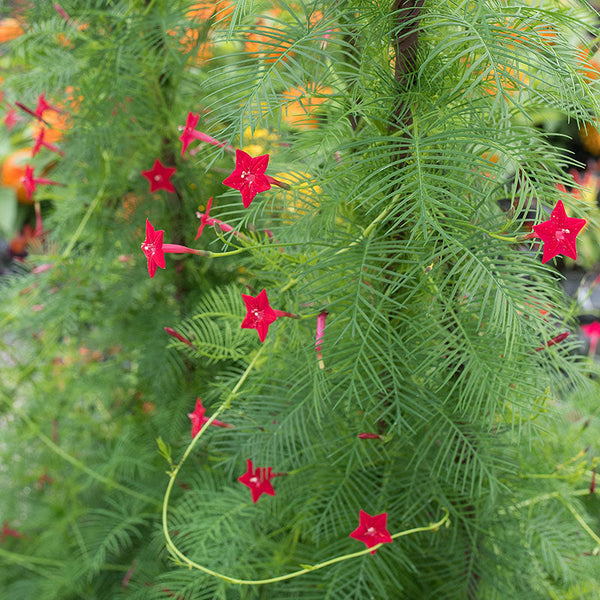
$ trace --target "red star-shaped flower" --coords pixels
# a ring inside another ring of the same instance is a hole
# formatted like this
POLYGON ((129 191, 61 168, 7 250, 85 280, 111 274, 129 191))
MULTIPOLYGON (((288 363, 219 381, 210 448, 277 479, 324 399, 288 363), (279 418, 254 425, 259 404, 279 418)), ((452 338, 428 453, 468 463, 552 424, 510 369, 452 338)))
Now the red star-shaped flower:
POLYGON ((214 226, 218 225, 222 231, 226 233, 233 231, 235 236, 240 236, 239 232, 234 231, 233 227, 226 223, 218 219, 210 217, 209 213, 212 206, 212 197, 208 200, 206 208, 206 212, 204 213, 197 212, 196 216, 201 219, 200 225, 196 235, 195 240, 199 239, 202 233, 205 226, 214 226))
POLYGON ((197 213, 201 220, 197 233, 195 240, 199 239, 202 233, 205 226, 213 226, 215 223, 215 219, 211 218, 209 214, 210 210, 212 206, 213 199, 214 198, 210 197, 207 203, 206 209, 206 213, 197 213))
POLYGON ((22 533, 14 529, 10 528, 9 522, 5 521, 2 528, 0 540, 0 544, 4 544, 7 537, 21 538, 26 537, 22 533))
MULTIPOLYGON (((189 112, 186 121, 182 134, 179 139, 182 143, 182 157, 189 145, 195 140, 210 144, 227 150, 233 153, 233 147, 226 143, 220 141, 207 134, 196 130, 199 119, 199 114, 195 113, 189 112)), ((190 152, 190 154, 195 154, 199 149, 195 149, 190 152)))
POLYGON ((148 219, 146 220, 146 237, 140 246, 148 261, 148 271, 151 279, 156 272, 157 266, 165 270, 165 261, 164 254, 168 253, 181 254, 194 254, 204 256, 208 256, 211 254, 205 251, 187 247, 179 244, 163 243, 164 230, 155 231, 148 219))
POLYGON ((15 127, 19 120, 19 118, 15 109, 11 107, 6 113, 3 120, 4 123, 10 132, 15 127))
POLYGON ((261 343, 265 340, 269 327, 278 317, 277 313, 269 304, 265 288, 255 297, 249 295, 241 294, 246 306, 247 314, 242 323, 241 328, 251 329, 253 328, 257 330, 261 343))
MULTIPOLYGON (((359 512, 359 526, 349 536, 365 543, 368 549, 381 543, 391 543, 393 540, 387 529, 387 513, 383 513, 378 515, 372 516, 361 510, 359 512)), ((371 551, 371 555, 375 553, 376 549, 371 551)))
POLYGON ((25 170, 25 175, 20 179, 23 185, 28 199, 31 199, 38 185, 63 185, 63 184, 44 178, 38 178, 34 177, 34 169, 30 165, 26 165, 25 170))
POLYGON ((151 170, 143 171, 140 173, 150 182, 150 193, 163 189, 174 194, 175 189, 170 179, 177 169, 174 167, 167 167, 162 164, 159 159, 155 159, 154 165, 151 170))
POLYGON ((26 112, 37 119, 43 122, 43 115, 46 111, 50 110, 54 111, 58 113, 64 112, 59 108, 48 103, 45 98, 45 93, 42 93, 38 98, 38 100, 35 111, 29 108, 20 102, 14 102, 15 106, 26 112))
POLYGON ((588 338, 593 339, 600 340, 600 321, 593 321, 592 323, 581 326, 584 333, 588 338))
MULTIPOLYGON (((188 414, 192 424, 191 436, 195 437, 202 427, 208 420, 208 417, 205 417, 205 409, 200 398, 197 398, 194 412, 188 414)), ((211 424, 211 425, 220 427, 229 428, 233 426, 216 419, 214 419, 211 424)))
POLYGON ((34 112, 42 120, 44 112, 50 110, 61 113, 61 110, 57 107, 53 106, 48 103, 45 98, 45 93, 42 93, 38 98, 37 106, 34 112))
POLYGON ((26 192, 27 198, 31 199, 36 189, 36 182, 34 176, 34 169, 30 165, 26 165, 25 169, 25 173, 21 180, 22 183, 26 192))
POLYGON ((253 502, 255 504, 263 493, 268 495, 275 496, 275 492, 270 481, 274 476, 272 473, 272 467, 259 467, 254 470, 252 461, 248 458, 247 463, 247 471, 241 476, 238 479, 242 484, 250 488, 253 502))
POLYGON ((179 139, 181 140, 183 145, 181 155, 183 156, 190 143, 196 139, 195 130, 197 126, 199 119, 199 114, 190 112, 189 111, 186 121, 183 132, 179 139))
POLYGON ((272 187, 268 176, 265 175, 269 159, 269 155, 262 155, 255 158, 252 157, 242 150, 236 149, 236 165, 234 171, 222 183, 241 192, 244 207, 247 209, 257 194, 268 190, 272 187))
POLYGON ((537 225, 533 226, 534 233, 537 237, 541 238, 544 243, 542 263, 545 263, 559 254, 563 254, 573 259, 577 259, 576 242, 576 236, 586 224, 586 219, 572 218, 567 216, 563 203, 559 200, 552 212, 549 220, 537 225))
POLYGON ((32 156, 35 156, 40 150, 42 146, 47 148, 52 151, 57 153, 62 156, 64 156, 64 152, 54 145, 50 143, 45 140, 46 130, 47 129, 41 128, 38 134, 35 139, 35 144, 32 150, 32 156))
POLYGON ((43 489, 46 483, 51 484, 55 483, 53 478, 48 476, 46 472, 44 471, 37 481, 37 487, 39 490, 43 489))
POLYGON ((595 354, 600 336, 600 322, 596 321, 591 322, 593 323, 582 325, 582 330, 585 336, 589 338, 590 344, 589 352, 592 356, 595 354))
POLYGON ((141 248, 147 259, 148 272, 150 277, 153 278, 156 272, 157 267, 164 269, 166 268, 163 247, 163 240, 164 230, 155 231, 148 219, 146 220, 146 237, 144 241, 141 245, 141 248))

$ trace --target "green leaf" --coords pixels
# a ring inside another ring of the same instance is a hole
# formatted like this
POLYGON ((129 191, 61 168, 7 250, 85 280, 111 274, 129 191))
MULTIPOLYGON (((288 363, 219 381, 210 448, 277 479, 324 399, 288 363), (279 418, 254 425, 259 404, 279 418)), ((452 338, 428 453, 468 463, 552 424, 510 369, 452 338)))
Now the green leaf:
POLYGON ((171 450, 172 450, 170 445, 164 442, 160 435, 156 440, 159 450, 159 454, 167 460, 172 465, 172 454, 171 450))

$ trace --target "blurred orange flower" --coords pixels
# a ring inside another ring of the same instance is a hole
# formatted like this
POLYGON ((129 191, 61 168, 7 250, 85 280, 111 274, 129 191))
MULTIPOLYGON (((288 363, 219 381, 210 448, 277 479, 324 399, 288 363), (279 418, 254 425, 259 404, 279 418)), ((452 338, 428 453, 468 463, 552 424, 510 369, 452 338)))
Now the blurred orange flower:
POLYGON ((503 23, 494 23, 494 27, 500 29, 507 39, 508 44, 513 41, 522 44, 530 44, 535 43, 536 39, 532 34, 537 33, 545 44, 553 45, 553 41, 556 36, 556 31, 551 25, 539 22, 534 24, 521 21, 521 19, 509 18, 503 23))
MULTIPOLYGON (((196 49, 196 52, 193 58, 197 64, 201 64, 213 57, 213 44, 211 40, 199 42, 200 35, 199 30, 191 28, 187 28, 185 32, 181 37, 179 41, 181 46, 179 51, 184 54, 191 53, 196 49)), ((177 30, 169 30, 168 33, 172 36, 176 36, 180 34, 177 30)))
POLYGON ((280 60, 285 62, 295 54, 289 50, 292 45, 292 40, 281 38, 281 28, 278 23, 269 18, 261 18, 257 20, 252 32, 247 34, 244 46, 246 52, 253 54, 264 59, 267 64, 272 64, 280 60))
POLYGON ((600 134, 596 128, 590 123, 582 125, 579 129, 579 134, 583 148, 595 156, 600 156, 600 134))
POLYGON ((583 76, 588 83, 599 78, 600 74, 600 62, 597 58, 597 54, 590 55, 589 51, 582 46, 578 46, 577 59, 579 66, 578 70, 583 76))
POLYGON ((283 92, 283 98, 285 102, 282 111, 282 119, 291 126, 301 129, 315 129, 319 126, 318 111, 321 106, 334 91, 328 86, 306 86, 308 87, 291 88, 283 92))
POLYGON ((25 148, 16 151, 8 155, 2 164, 0 172, 0 182, 4 187, 14 188, 19 202, 27 204, 31 204, 32 200, 28 199, 26 191, 22 182, 22 178, 25 174, 25 169, 27 161, 31 159, 31 148, 25 148))
POLYGON ((200 2, 192 5, 186 14, 186 18, 190 20, 197 20, 206 21, 214 16, 215 21, 221 24, 228 24, 236 6, 227 0, 218 0, 217 2, 209 1, 200 2))
POLYGON ((32 122, 32 136, 36 139, 40 134, 41 129, 45 129, 45 140, 50 143, 58 142, 63 137, 64 133, 70 129, 70 124, 68 115, 65 113, 50 112, 44 116, 44 121, 51 127, 46 130, 44 123, 39 121, 32 122))
POLYGON ((24 31, 20 23, 17 19, 13 18, 5 18, 0 20, 0 43, 8 42, 24 34, 24 31))
POLYGON ((498 69, 491 69, 484 79, 484 83, 483 90, 491 95, 497 95, 499 86, 503 92, 513 93, 518 91, 522 84, 524 86, 528 85, 529 79, 525 73, 521 71, 505 65, 497 65, 498 69))

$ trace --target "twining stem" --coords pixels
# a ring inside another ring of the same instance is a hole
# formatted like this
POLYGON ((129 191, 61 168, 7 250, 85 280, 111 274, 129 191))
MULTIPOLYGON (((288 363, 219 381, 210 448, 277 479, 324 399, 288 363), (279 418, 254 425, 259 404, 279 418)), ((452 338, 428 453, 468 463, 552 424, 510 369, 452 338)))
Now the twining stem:
MULTIPOLYGON (((196 569, 230 583, 246 585, 263 585, 288 580, 310 572, 324 568, 333 564, 368 554, 381 547, 384 543, 381 543, 357 552, 342 555, 314 565, 310 565, 296 571, 280 576, 271 578, 255 580, 248 580, 235 578, 209 569, 187 558, 171 544, 169 548, 176 553, 188 567, 196 569)), ((401 531, 390 536, 394 539, 420 532, 431 531, 437 531, 440 527, 449 522, 449 514, 448 510, 442 507, 445 514, 440 520, 434 523, 424 526, 401 531)))
POLYGON ((280 294, 285 292, 292 288, 299 280, 299 278, 290 278, 289 282, 282 287, 279 291, 280 294))
POLYGON ((559 499, 564 506, 570 511, 581 526, 599 546, 600 544, 600 538, 589 526, 584 520, 582 516, 577 512, 573 506, 569 503, 561 496, 559 496, 559 499))
POLYGON ((473 228, 484 232, 491 237, 499 240, 508 242, 515 243, 519 241, 518 236, 506 236, 497 234, 487 231, 486 232, 483 228, 475 227, 477 226, 472 226, 473 228))
MULTIPOLYGON (((27 569, 37 573, 43 576, 52 577, 51 573, 37 568, 38 566, 53 567, 64 567, 66 562, 54 559, 39 557, 17 553, 0 548, 0 557, 14 564, 17 564, 27 569)), ((99 567, 100 572, 101 571, 126 572, 128 567, 116 564, 104 564, 99 567)))
POLYGON ((102 154, 105 167, 105 171, 101 186, 96 195, 90 204, 83 218, 62 255, 63 258, 67 258, 70 254, 75 244, 79 238, 89 219, 103 196, 110 173, 110 160, 107 152, 105 150, 102 154))
POLYGON ((486 229, 473 224, 474 223, 464 223, 471 228, 482 232, 495 239, 507 242, 513 243, 522 242, 526 240, 531 239, 537 238, 537 235, 533 232, 525 234, 521 234, 513 236, 507 236, 499 234, 493 233, 486 229))
POLYGON ((221 405, 204 424, 188 446, 178 464, 174 467, 170 473, 170 477, 163 501, 162 515, 163 529, 168 549, 183 560, 189 563, 189 559, 178 550, 174 544, 169 533, 167 523, 167 513, 170 496, 174 483, 179 472, 197 442, 206 430, 219 415, 230 406, 231 402, 249 375, 264 350, 265 346, 261 346, 244 372, 233 389, 221 405))
POLYGON ((400 194, 396 194, 383 211, 377 215, 373 221, 365 228, 360 236, 346 247, 339 250, 335 253, 337 255, 349 251, 351 247, 357 245, 360 241, 369 237, 377 225, 396 207, 396 203, 400 194))
POLYGON ((158 498, 153 498, 124 486, 113 480, 98 473, 68 453, 40 431, 37 425, 29 416, 12 405, 7 397, 3 399, 11 408, 15 412, 24 420, 36 427, 36 435, 40 441, 50 448, 53 452, 72 465, 89 475, 93 478, 111 487, 129 495, 153 504, 158 502, 158 498))
POLYGON ((62 567, 65 563, 61 561, 53 559, 32 556, 20 554, 0 548, 0 557, 4 558, 11 562, 27 567, 31 565, 51 566, 62 567))
MULTIPOLYGON (((390 118, 388 129, 401 131, 404 140, 410 140, 413 127, 413 108, 409 91, 414 87, 417 81, 418 53, 418 44, 421 16, 424 0, 393 0, 391 9, 394 22, 391 38, 391 44, 395 57, 393 72, 394 79, 397 85, 398 93, 394 108, 390 118)), ((398 152, 394 158, 394 164, 404 165, 409 158, 410 144, 404 148, 400 144, 398 152)))
MULTIPOLYGON (((514 511, 524 507, 554 499, 558 499, 562 496, 561 492, 556 491, 537 496, 510 506, 505 509, 499 509, 498 514, 506 514, 508 510, 514 511)), ((569 496, 581 496, 590 495, 590 489, 588 488, 577 490, 569 493, 569 496)))
POLYGON ((122 485, 115 481, 96 472, 64 450, 44 434, 38 431, 37 435, 40 440, 63 459, 92 477, 110 487, 132 496, 150 503, 157 503, 159 499, 150 497, 122 485))
MULTIPOLYGON (((190 568, 196 569, 204 573, 230 583, 248 585, 262 585, 287 580, 328 566, 333 564, 370 553, 380 547, 381 544, 356 552, 336 557, 315 565, 305 566, 301 569, 281 576, 266 579, 250 580, 236 578, 210 569, 191 560, 176 547, 170 535, 167 522, 169 501, 172 489, 178 474, 195 445, 206 430, 219 415, 230 406, 231 402, 257 362, 265 346, 261 346, 233 389, 222 404, 204 424, 188 446, 181 459, 169 474, 169 480, 163 501, 162 518, 163 530, 168 550, 190 568)), ((420 532, 431 531, 436 531, 443 525, 449 523, 449 511, 442 507, 444 515, 439 521, 423 526, 397 532, 390 537, 394 539, 420 532)))
MULTIPOLYGON (((557 499, 568 509, 577 521, 590 537, 600 546, 600 538, 589 526, 575 509, 563 496, 561 492, 557 491, 541 495, 508 507, 508 510, 500 509, 499 514, 506 514, 507 510, 513 511, 518 509, 549 500, 557 499)), ((570 493, 569 496, 581 496, 590 495, 590 488, 585 488, 570 493)))
POLYGON ((473 228, 483 231, 488 235, 493 238, 503 241, 514 243, 522 242, 529 239, 533 239, 537 237, 533 232, 528 234, 524 234, 513 236, 506 236, 493 233, 485 230, 476 226, 472 225, 473 228))
MULTIPOLYGON (((251 251, 256 249, 271 248, 277 246, 277 248, 282 247, 298 246, 299 242, 285 242, 283 243, 277 242, 275 243, 254 245, 243 247, 237 247, 236 249, 222 252, 216 252, 204 250, 199 250, 191 252, 186 252, 189 253, 196 254, 208 258, 218 258, 235 255, 245 251, 251 251)), ((303 242, 302 245, 321 245, 323 242, 303 242)), ((163 244, 163 249, 167 245, 163 244)))
POLYGON ((389 205, 378 215, 376 217, 363 232, 362 237, 365 238, 369 237, 376 226, 394 209, 397 201, 399 197, 398 193, 393 198, 389 205))

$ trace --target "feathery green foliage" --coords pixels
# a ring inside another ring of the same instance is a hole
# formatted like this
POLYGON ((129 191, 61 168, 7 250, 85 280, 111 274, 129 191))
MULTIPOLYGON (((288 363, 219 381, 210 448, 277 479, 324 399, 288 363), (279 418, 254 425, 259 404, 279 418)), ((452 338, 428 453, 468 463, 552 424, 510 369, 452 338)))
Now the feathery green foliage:
MULTIPOLYGON (((1 488, 0 516, 26 537, 6 537, 0 549, 0 592, 7 598, 87 599, 416 598, 596 598, 599 502, 589 490, 598 428, 594 367, 577 355, 575 335, 553 346, 547 342, 575 326, 575 309, 563 293, 554 264, 542 264, 539 243, 520 237, 562 198, 572 216, 585 216, 586 203, 556 189, 573 158, 536 124, 545 110, 582 125, 599 115, 597 82, 590 76, 577 45, 591 48, 597 29, 594 14, 585 3, 466 1, 228 2, 64 0, 67 22, 48 1, 27 7, 25 32, 4 53, 6 100, 32 106, 43 91, 68 114, 68 130, 58 142, 67 156, 50 162, 46 154, 33 161, 67 186, 38 189, 49 232, 22 271, 2 280, 0 315, 1 488), (197 129, 253 156, 270 154, 267 174, 281 182, 243 208, 238 191, 221 185, 234 163, 224 148, 197 141, 181 156, 180 129, 190 111, 201 115, 197 129), (378 550, 264 586, 229 583, 227 579, 272 579, 364 549, 348 534, 357 527, 358 513, 387 514, 390 533, 408 532, 378 550), (234 254, 221 258, 166 254, 166 268, 149 279, 140 246, 147 217, 167 242, 234 254), (241 293, 255 295, 266 288, 272 307, 300 318, 278 317, 261 345, 255 332, 239 328, 245 313, 241 293), (275 497, 262 496, 256 504, 238 480, 248 459, 275 472, 275 497), (157 159, 176 168, 175 194, 151 193, 141 173, 157 159), (190 414, 197 397, 232 428, 208 427, 190 450, 190 414), (236 231, 207 226, 197 242, 192 241, 210 196, 215 198, 211 214, 236 231), (328 312, 319 354, 315 346, 318 314, 328 312), (571 406, 579 406, 587 426, 572 422, 571 406), (49 263, 53 268, 37 274, 30 268, 49 263)), ((23 145, 31 141, 24 126, 14 136, 23 145)))

